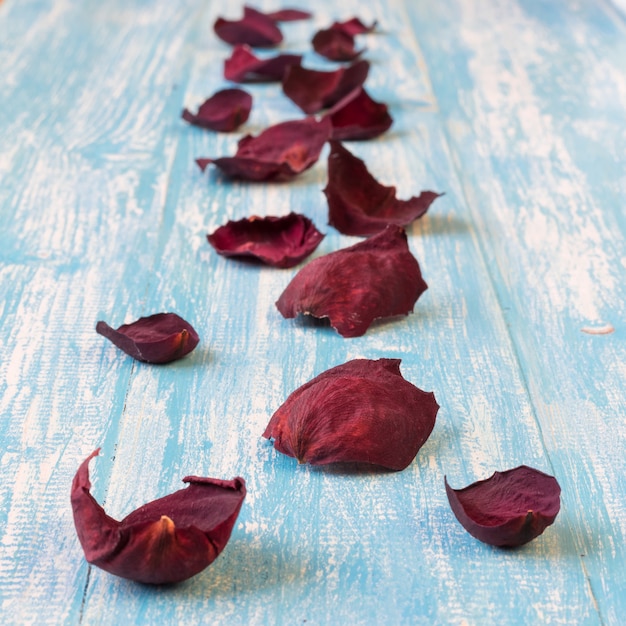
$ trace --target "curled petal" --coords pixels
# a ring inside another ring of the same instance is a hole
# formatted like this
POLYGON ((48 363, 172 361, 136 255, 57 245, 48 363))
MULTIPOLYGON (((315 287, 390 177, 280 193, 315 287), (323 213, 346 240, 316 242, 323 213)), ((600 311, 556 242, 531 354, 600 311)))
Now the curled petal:
POLYGON ((76 473, 71 490, 71 500, 76 530, 87 561, 112 574, 143 583, 158 584, 175 583, 188 579, 204 569, 217 558, 226 545, 246 494, 245 481, 241 478, 226 480, 189 476, 182 479, 190 486, 148 503, 131 513, 121 521, 111 518, 91 495, 88 465, 90 460, 99 454, 99 448, 83 462, 76 473))
POLYGON ((424 392, 404 379, 400 372, 400 359, 357 359, 327 370, 292 393, 272 417, 263 436, 274 439, 274 447, 284 454, 297 458, 301 463, 322 464, 337 462, 362 462, 401 471, 410 464, 433 430, 439 406, 433 393, 424 392))
POLYGON ((427 285, 422 278, 418 262, 409 250, 405 233, 401 227, 388 226, 384 231, 360 243, 317 258, 305 265, 291 281, 275 304, 284 318, 294 318, 300 313, 320 318, 329 318, 331 325, 344 337, 357 337, 363 335, 375 319, 408 314, 421 294, 427 289, 427 285))
POLYGON ((332 124, 332 140, 364 140, 374 138, 384 133, 391 127, 393 120, 389 114, 387 105, 373 101, 362 87, 358 87, 339 102, 327 112, 332 124))
POLYGON ((108 339, 115 345, 127 354, 140 361, 156 364, 164 364, 182 358, 193 350, 199 342, 199 336, 193 327, 183 319, 174 313, 159 313, 138 320, 130 324, 126 324, 114 329, 103 321, 99 321, 96 326, 96 331, 108 339))
POLYGON ((286 70, 282 84, 284 93, 307 114, 315 113, 327 107, 331 107, 355 89, 363 84, 369 72, 369 63, 362 59, 346 68, 342 68, 329 72, 306 69, 301 66, 291 66, 286 70))
POLYGON ((364 50, 355 50, 355 42, 353 36, 341 30, 331 28, 321 30, 316 33, 312 40, 313 49, 319 54, 324 57, 334 61, 351 61, 357 58, 364 50))
POLYGON ((264 82, 281 81, 287 67, 291 65, 301 65, 302 55, 281 54, 268 59, 260 59, 255 56, 249 46, 243 45, 238 45, 234 49, 230 58, 225 61, 224 68, 224 77, 234 82, 264 82))
POLYGON ((377 21, 374 21, 370 26, 366 26, 359 18, 355 17, 343 22, 334 22, 331 27, 331 29, 339 30, 352 36, 370 33, 374 31, 377 25, 377 21))
POLYGON ((303 215, 291 213, 283 217, 254 217, 228 222, 206 238, 219 254, 229 257, 253 257, 268 265, 287 269, 296 265, 315 250, 324 236, 319 232, 310 219, 303 215))
POLYGON ((408 200, 397 200, 395 186, 387 187, 377 182, 367 169, 364 162, 356 157, 337 141, 331 141, 331 150, 328 160, 328 182, 324 192, 327 198, 329 209, 329 223, 344 234, 367 236, 381 231, 389 224, 403 226, 424 215, 434 200, 442 194, 424 190, 418 197, 413 197, 408 200))
POLYGON ((282 22, 304 20, 312 18, 312 13, 303 10, 286 8, 276 11, 265 14, 272 20, 282 22))
POLYGON ((324 118, 317 122, 313 117, 302 120, 290 121, 271 126, 256 137, 248 135, 240 139, 235 156, 212 159, 196 159, 198 164, 203 170, 211 161, 229 177, 257 181, 283 181, 288 180, 308 169, 318 160, 321 150, 330 136, 331 128, 330 120, 324 118))
POLYGON ((228 132, 235 130, 248 119, 252 106, 252 96, 241 89, 225 89, 217 92, 199 107, 197 114, 193 114, 187 109, 183 110, 182 118, 191 124, 215 131, 228 132))
POLYGON ((283 40, 283 36, 274 19, 250 7, 244 7, 244 15, 242 19, 234 21, 226 20, 220 17, 216 21, 214 25, 214 31, 219 38, 232 45, 245 44, 255 47, 273 47, 277 45, 283 40))
POLYGON ((462 489, 453 490, 445 480, 446 490, 450 505, 457 519, 470 534, 484 543, 501 547, 513 547, 522 545, 542 534, 545 529, 554 522, 560 508, 560 487, 555 478, 538 470, 523 465, 504 472, 496 472, 488 479, 476 482, 462 489))

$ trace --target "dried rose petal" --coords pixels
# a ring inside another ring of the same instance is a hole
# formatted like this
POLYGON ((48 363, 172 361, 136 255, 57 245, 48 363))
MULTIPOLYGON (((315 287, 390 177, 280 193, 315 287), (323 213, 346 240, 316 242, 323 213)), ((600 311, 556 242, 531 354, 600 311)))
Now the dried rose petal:
POLYGON ((523 465, 504 472, 496 472, 488 479, 476 482, 462 489, 456 490, 452 489, 445 480, 446 490, 452 510, 463 527, 474 537, 487 544, 502 547, 513 547, 523 545, 543 533, 546 528, 553 523, 560 508, 560 487, 555 478, 535 469, 523 465))
POLYGON ((214 31, 219 38, 232 45, 245 44, 255 47, 273 47, 277 45, 283 40, 283 36, 274 19, 246 5, 244 9, 244 15, 242 19, 234 21, 226 20, 220 17, 216 21, 214 25, 214 31))
POLYGON ((236 156, 213 159, 197 159, 196 162, 203 171, 209 163, 215 163, 228 177, 259 181, 283 181, 288 180, 308 169, 318 160, 321 150, 330 136, 331 128, 330 120, 324 118, 317 122, 313 117, 308 119, 285 122, 269 127, 256 137, 248 135, 239 140, 236 156))
POLYGON ((312 42, 313 48, 317 54, 334 61, 349 61, 353 60, 362 54, 363 50, 356 50, 354 37, 342 30, 332 28, 320 30, 314 35, 312 42))
POLYGON ((327 112, 332 124, 332 140, 364 140, 376 137, 387 131, 394 122, 388 112, 388 107, 383 103, 373 101, 362 87, 358 87, 339 102, 327 112))
POLYGON ((234 88, 235 89, 225 89, 217 92, 202 104, 199 108, 197 114, 192 114, 187 108, 183 111, 182 118, 191 124, 215 131, 228 132, 235 130, 248 119, 252 106, 252 96, 243 90, 234 88))
POLYGON ((377 182, 367 169, 363 161, 356 157, 337 141, 330 141, 331 150, 328 160, 328 182, 324 192, 328 200, 329 212, 329 224, 344 234, 366 236, 379 232, 390 224, 403 226, 424 215, 434 200, 442 194, 424 190, 418 197, 413 197, 408 200, 397 200, 395 186, 387 187, 377 182))
POLYGON ((103 321, 99 321, 96 326, 96 331, 108 339, 115 345, 127 354, 140 361, 156 364, 161 364, 180 359, 192 351, 197 345, 199 341, 199 336, 190 324, 174 313, 159 313, 138 320, 130 324, 122 325, 116 330, 103 321))
POLYGON ((281 81, 287 67, 291 65, 301 65, 302 55, 286 54, 281 54, 268 59, 260 59, 255 56, 249 46, 243 45, 238 45, 234 49, 230 58, 225 61, 224 68, 224 77, 234 82, 264 82, 281 81))
POLYGON ((303 20, 312 18, 312 13, 305 11, 297 9, 291 9, 287 8, 265 14, 268 15, 266 16, 275 21, 283 22, 303 20))
POLYGON ((329 72, 306 69, 301 66, 291 66, 286 70, 282 84, 284 93, 307 114, 315 113, 324 108, 332 106, 363 83, 367 77, 369 70, 369 62, 361 60, 346 68, 342 68, 329 72))
POLYGON ((373 464, 395 470, 402 470, 410 464, 433 430, 439 406, 433 393, 424 392, 404 379, 400 372, 401 359, 384 359, 377 360, 357 359, 327 370, 292 393, 272 417, 263 435, 274 440, 275 449, 304 463, 316 465, 337 462, 360 462, 373 464))
POLYGON ((345 33, 353 36, 361 34, 365 34, 373 32, 377 25, 377 21, 374 21, 371 26, 367 26, 358 18, 355 17, 351 19, 343 22, 334 22, 331 27, 331 29, 339 30, 345 33))
POLYGON ((230 221, 206 237, 219 254, 229 257, 253 257, 268 265, 287 269, 296 265, 315 250, 324 236, 317 229, 308 217, 293 212, 283 217, 268 216, 263 218, 254 216, 237 221, 230 221))
POLYGON ((189 476, 182 479, 190 486, 148 503, 137 509, 120 521, 110 518, 90 493, 89 461, 100 453, 98 448, 79 467, 72 484, 71 500, 76 530, 87 561, 110 573, 142 583, 161 584, 181 582, 197 574, 214 561, 226 545, 246 494, 245 481, 240 477, 228 480, 189 476))
POLYGON ((300 313, 320 318, 328 317, 331 325, 344 337, 357 337, 364 334, 374 319, 408 314, 421 294, 427 289, 427 285, 422 278, 418 262, 409 250, 405 233, 401 227, 389 226, 384 231, 362 242, 315 259, 304 266, 292 280, 275 304, 284 318, 293 318, 300 313))

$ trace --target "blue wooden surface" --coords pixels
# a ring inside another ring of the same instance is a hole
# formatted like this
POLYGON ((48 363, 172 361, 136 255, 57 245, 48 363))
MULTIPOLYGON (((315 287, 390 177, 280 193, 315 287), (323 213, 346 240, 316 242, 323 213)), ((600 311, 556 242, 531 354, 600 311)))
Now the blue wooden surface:
MULTIPOLYGON (((223 0, 213 2, 4 0, 0 5, 0 418, 0 610, 4 623, 425 624, 621 624, 626 613, 626 492, 625 378, 626 18, 607 1, 443 0, 439 2, 388 0, 317 2, 314 21, 284 25, 284 49, 306 53, 309 66, 330 67, 310 52, 311 33, 338 18, 379 19, 380 33, 362 38, 373 66, 366 86, 375 98, 388 103, 395 122, 389 133, 374 141, 349 145, 383 183, 397 185, 402 198, 427 188, 446 192, 425 218, 409 228, 409 240, 429 286, 412 316, 375 325, 364 337, 345 341, 328 327, 281 318, 273 304, 296 270, 273 270, 225 260, 210 249, 204 236, 229 218, 300 211, 327 233, 315 257, 356 241, 326 226, 325 159, 290 184, 249 185, 199 173, 192 159, 229 153, 239 135, 210 134, 183 124, 178 115, 224 85, 220 68, 230 49, 212 34, 216 16, 236 17, 241 10, 223 0), (307 467, 277 453, 261 435, 272 413, 292 390, 327 368, 355 357, 400 357, 405 378, 434 393, 442 407, 432 436, 409 468, 399 473, 351 472, 307 467), (94 494, 115 518, 177 488, 184 474, 247 478, 249 493, 227 549, 208 570, 172 590, 140 586, 87 566, 74 531, 68 491, 78 464, 98 445, 104 452, 92 465, 94 494), (500 551, 474 541, 457 523, 447 504, 442 476, 458 487, 523 462, 555 475, 562 486, 562 509, 553 528, 519 551, 500 551), (164 368, 134 363, 93 331, 98 318, 116 325, 165 309, 176 311, 198 329, 202 343, 188 358, 164 368), (606 335, 582 332, 611 324, 615 331, 606 335)), ((251 86, 256 105, 242 132, 257 132, 272 123, 301 116, 276 85, 251 86)))

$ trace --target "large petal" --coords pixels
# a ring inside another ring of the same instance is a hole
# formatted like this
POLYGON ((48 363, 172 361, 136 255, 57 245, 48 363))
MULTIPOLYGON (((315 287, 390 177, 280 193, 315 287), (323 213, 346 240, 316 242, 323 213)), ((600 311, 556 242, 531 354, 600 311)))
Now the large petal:
POLYGON ((394 122, 388 112, 387 104, 375 102, 362 87, 358 87, 339 102, 327 112, 332 124, 332 139, 341 141, 346 140, 365 140, 374 138, 386 132, 394 122))
POLYGON ((352 61, 362 54, 363 50, 356 50, 355 45, 355 41, 353 36, 341 30, 331 28, 319 30, 314 36, 312 40, 312 44, 314 51, 324 57, 334 61, 352 61))
POLYGON ((283 40, 283 36, 274 19, 250 7, 244 7, 244 15, 242 19, 231 21, 219 17, 214 24, 214 31, 219 38, 232 45, 245 44, 255 47, 273 47, 277 45, 283 40))

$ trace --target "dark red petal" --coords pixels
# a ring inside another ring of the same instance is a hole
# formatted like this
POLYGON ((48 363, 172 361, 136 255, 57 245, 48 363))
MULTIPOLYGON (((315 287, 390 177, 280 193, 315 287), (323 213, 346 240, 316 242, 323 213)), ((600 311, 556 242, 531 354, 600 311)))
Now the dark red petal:
POLYGON ((339 30, 353 36, 360 34, 364 34, 373 32, 377 25, 377 21, 374 21, 371 26, 367 26, 358 18, 355 17, 351 19, 343 22, 334 22, 331 27, 331 29, 339 30))
POLYGON ((229 177, 258 181, 281 181, 288 180, 309 168, 317 161, 324 145, 330 136, 331 126, 330 120, 324 118, 318 121, 313 118, 285 122, 269 127, 256 137, 247 135, 239 141, 238 149, 234 157, 224 157, 210 160, 206 159, 196 160, 201 168, 211 161, 229 177))
POLYGON ((384 231, 362 242, 315 259, 304 266, 292 280, 275 304, 284 318, 294 318, 300 313, 320 318, 329 318, 331 325, 344 337, 355 337, 363 335, 375 319, 399 315, 406 315, 413 310, 414 304, 428 286, 422 278, 418 262, 409 250, 405 233, 401 227, 389 226, 384 231))
POLYGON ((314 36, 312 40, 313 49, 319 54, 324 57, 334 61, 349 61, 353 60, 361 54, 363 50, 356 51, 354 37, 341 30, 331 28, 318 31, 314 36))
POLYGON ((433 201, 442 194, 424 190, 418 197, 413 197, 408 200, 397 200, 395 186, 387 187, 377 182, 367 169, 363 161, 356 157, 337 141, 331 141, 331 150, 328 160, 328 181, 324 192, 328 200, 329 212, 329 223, 344 234, 367 236, 381 231, 389 224, 403 226, 424 215, 433 201))
POLYGON ((283 36, 274 19, 250 7, 245 7, 243 19, 234 21, 226 20, 220 17, 216 21, 214 25, 214 31, 219 38, 232 45, 245 44, 255 47, 273 47, 277 45, 283 40, 283 36))
POLYGON ((219 254, 229 257, 252 257, 272 266, 286 268, 295 266, 315 250, 324 236, 317 229, 308 217, 293 212, 283 217, 268 216, 263 218, 254 216, 236 221, 230 221, 206 237, 219 254))
POLYGON ((315 113, 324 108, 332 106, 358 87, 366 80, 369 70, 369 62, 361 60, 346 68, 342 68, 329 72, 306 69, 301 66, 292 66, 286 69, 282 84, 284 93, 298 106, 305 112, 309 114, 315 113))
POLYGON ((234 88, 235 89, 225 89, 217 92, 202 104, 199 108, 197 114, 193 114, 187 109, 183 110, 182 118, 191 124, 215 131, 228 132, 235 130, 248 119, 252 106, 252 96, 243 90, 234 88))
POLYGON ((326 114, 331 118, 332 127, 332 140, 364 140, 376 137, 387 131, 394 122, 388 112, 388 107, 383 103, 373 101, 362 87, 358 87, 339 102, 326 114))
POLYGON ((76 530, 87 561, 113 574, 142 583, 160 584, 180 582, 200 572, 216 559, 228 541, 246 493, 244 480, 239 478, 229 481, 208 478, 188 477, 183 479, 189 487, 144 505, 119 522, 108 516, 90 493, 88 462, 99 453, 99 448, 81 464, 72 484, 71 500, 76 530))
POLYGON ((496 472, 488 479, 476 482, 462 489, 453 490, 445 480, 446 490, 451 508, 459 521, 470 534, 484 543, 501 547, 513 547, 523 545, 543 533, 546 528, 553 523, 560 508, 560 487, 555 478, 537 470, 523 465, 504 472, 496 472))
POLYGON ((138 320, 130 324, 122 325, 116 330, 103 321, 99 321, 96 326, 96 331, 108 339, 119 348, 137 360, 157 364, 167 363, 182 358, 196 347, 199 341, 199 336, 190 324, 174 313, 159 313, 138 320))
POLYGON ((400 359, 381 359, 377 360, 357 359, 327 370, 292 393, 272 417, 263 436, 274 439, 274 447, 283 453, 314 465, 338 462, 357 462, 368 463, 400 471, 409 465, 432 432, 439 407, 433 393, 424 392, 404 379, 400 372, 400 359))
POLYGON ((309 19, 312 17, 312 13, 305 11, 297 9, 291 9, 288 8, 268 13, 266 13, 267 17, 276 21, 284 22, 289 21, 295 21, 309 19))
POLYGON ((287 67, 291 65, 301 65, 302 55, 281 54, 268 59, 260 59, 255 56, 249 46, 243 45, 238 45, 234 49, 230 58, 225 61, 224 68, 224 78, 236 82, 264 82, 281 81, 287 67))

